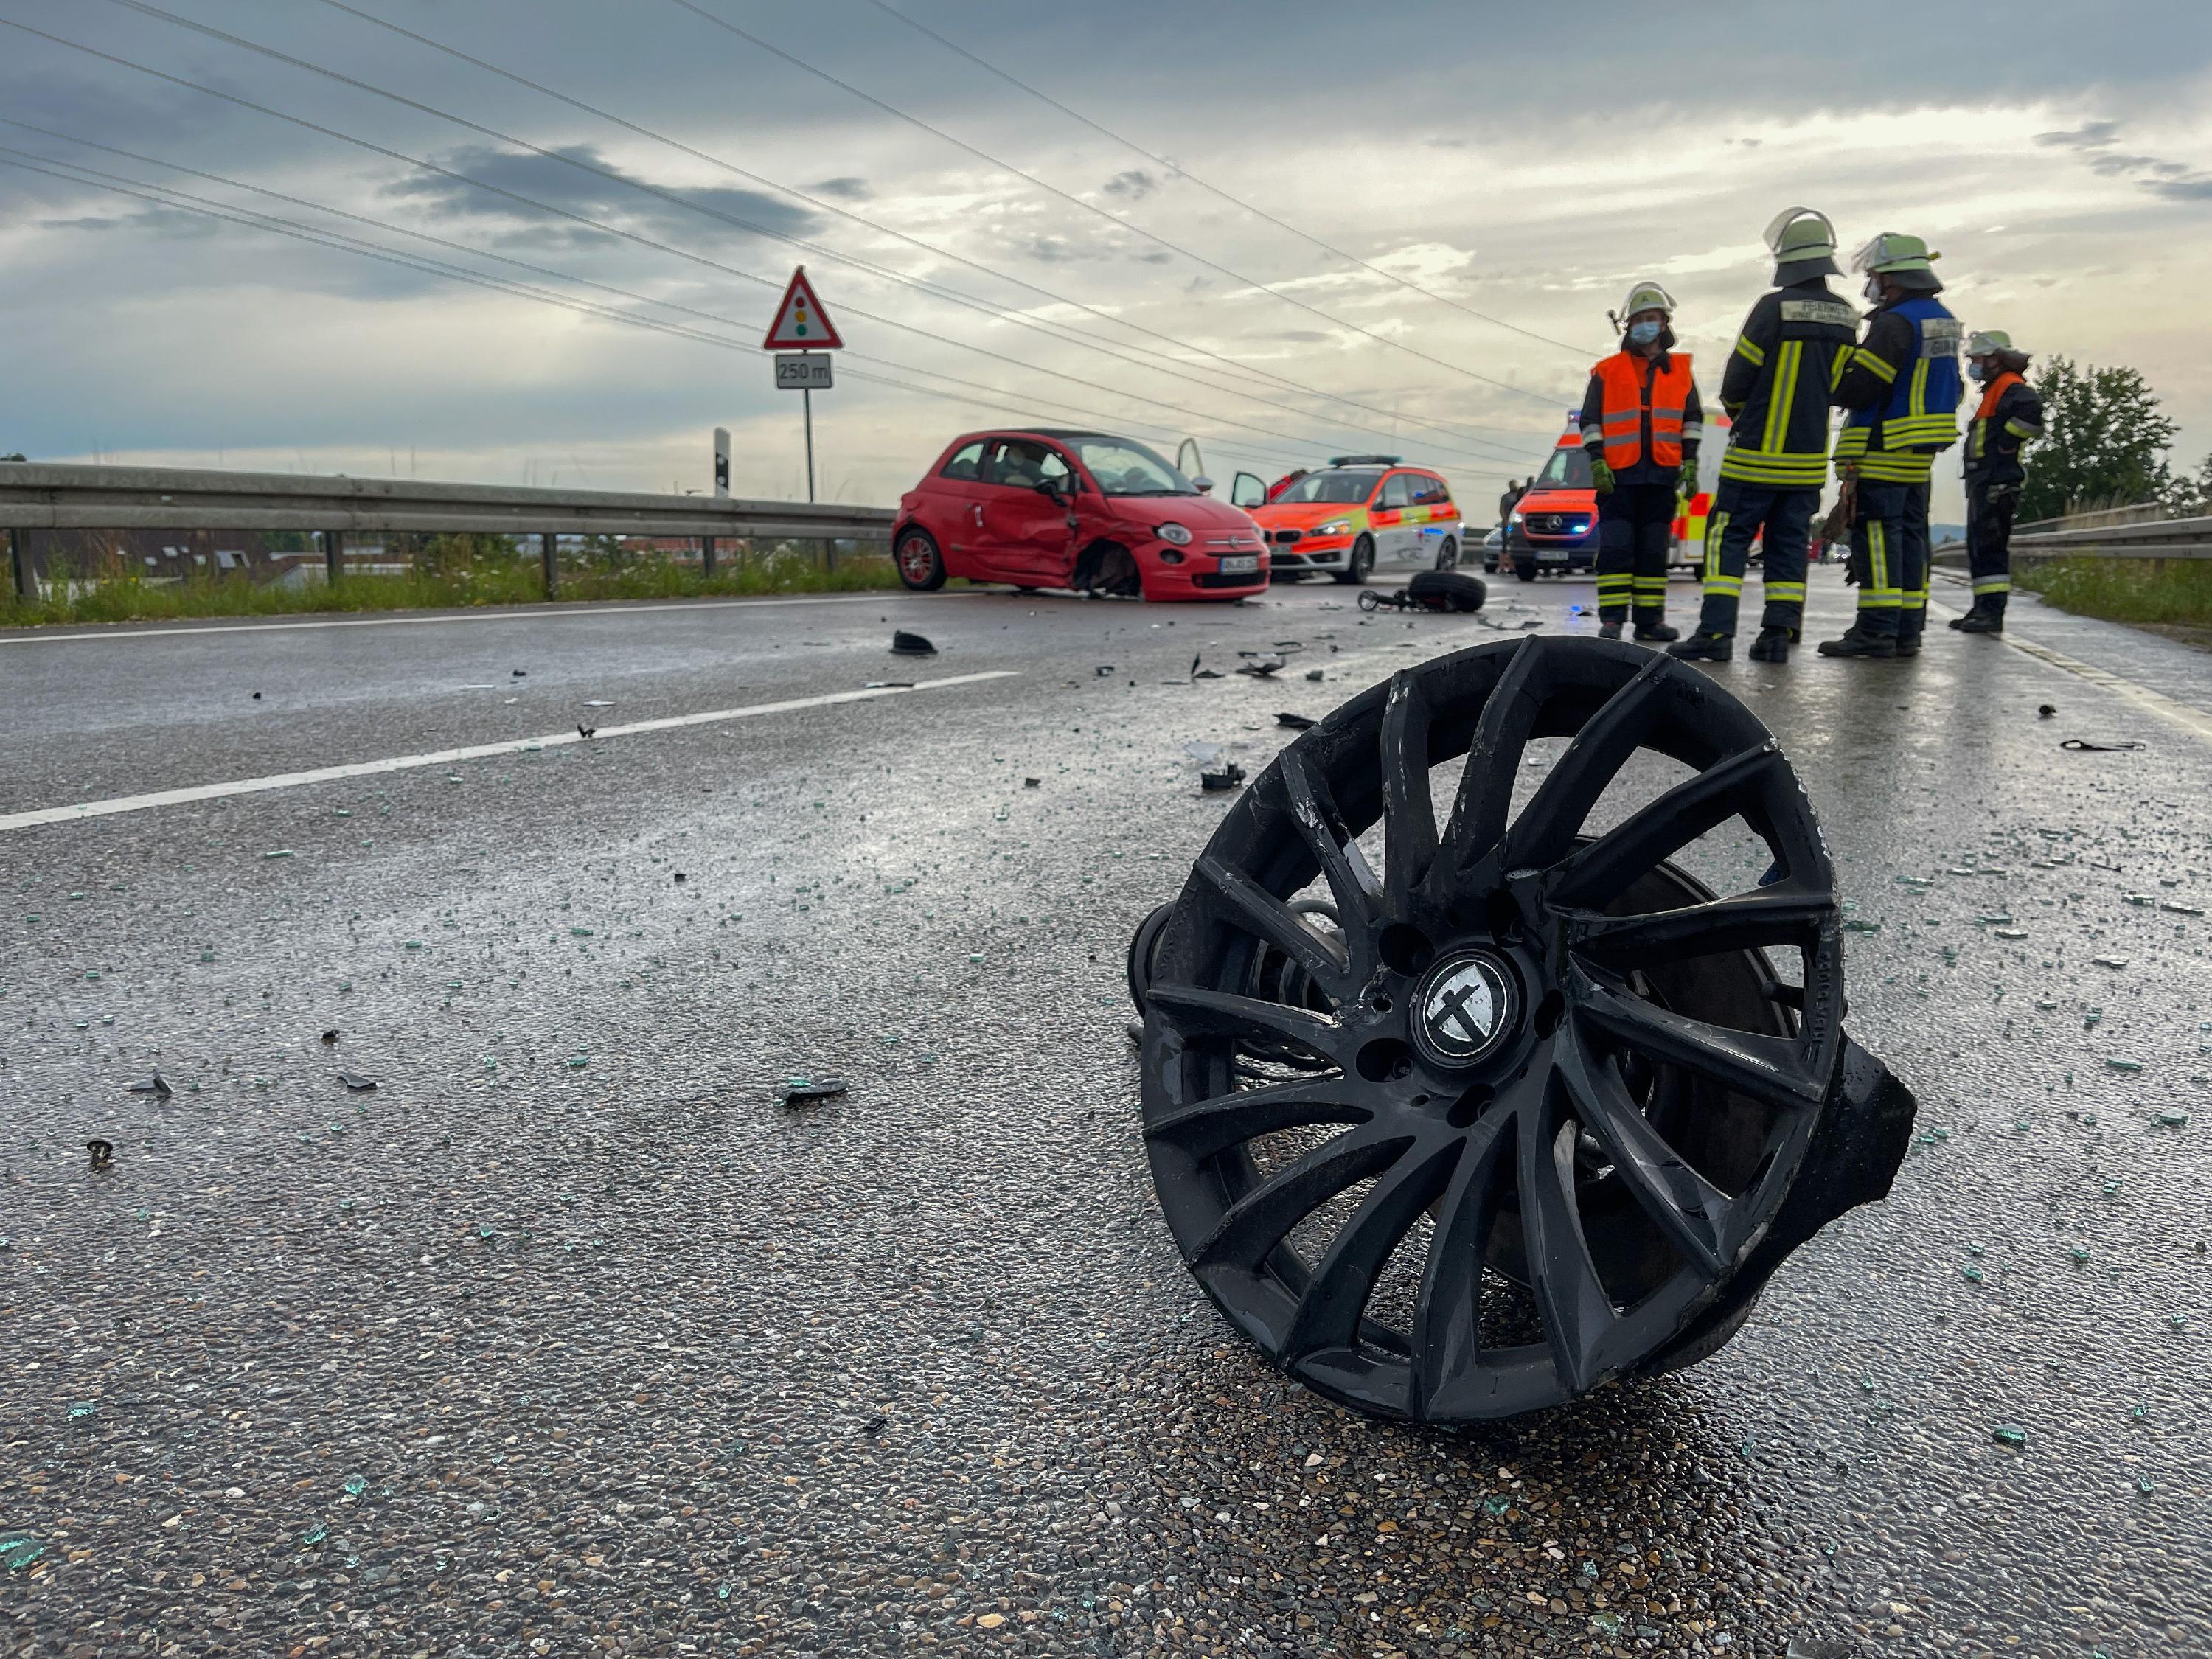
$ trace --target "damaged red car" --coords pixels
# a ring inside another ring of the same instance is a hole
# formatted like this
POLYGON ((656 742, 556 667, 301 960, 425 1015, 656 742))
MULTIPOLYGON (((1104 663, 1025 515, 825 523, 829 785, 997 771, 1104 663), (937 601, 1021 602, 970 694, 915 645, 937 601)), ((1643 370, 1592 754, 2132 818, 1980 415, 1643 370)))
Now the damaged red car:
POLYGON ((1244 511, 1208 497, 1209 480, 1191 480, 1147 446, 1127 438, 1091 431, 1031 428, 966 434, 950 443, 920 484, 902 496, 892 540, 896 568, 905 587, 921 592, 940 587, 949 577, 1036 588, 1077 589, 1161 600, 1233 599, 1265 591, 1269 579, 1269 559, 1258 528, 1244 511))

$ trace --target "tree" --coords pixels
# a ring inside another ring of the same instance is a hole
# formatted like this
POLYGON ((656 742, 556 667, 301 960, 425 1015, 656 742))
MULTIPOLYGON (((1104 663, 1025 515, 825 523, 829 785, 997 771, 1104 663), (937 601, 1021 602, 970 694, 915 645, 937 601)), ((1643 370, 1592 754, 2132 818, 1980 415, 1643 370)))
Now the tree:
POLYGON ((2067 357, 2053 356, 2032 380, 2044 404, 2046 435, 2027 447, 2025 485, 2017 514, 2022 522, 2053 518, 2072 508, 2155 501, 2168 496, 2175 484, 2165 453, 2179 431, 2178 423, 2159 412, 2159 400, 2138 370, 2125 367, 2078 366, 2067 357))

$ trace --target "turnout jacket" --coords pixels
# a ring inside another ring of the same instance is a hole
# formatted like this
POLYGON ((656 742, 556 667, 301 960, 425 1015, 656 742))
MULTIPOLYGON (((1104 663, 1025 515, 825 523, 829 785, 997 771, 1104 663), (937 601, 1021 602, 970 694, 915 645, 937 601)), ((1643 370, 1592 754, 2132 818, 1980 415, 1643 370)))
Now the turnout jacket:
POLYGON ((1619 484, 1675 483, 1686 468, 1693 475, 1703 429, 1702 409, 1686 354, 1668 348, 1644 359, 1625 349, 1594 367, 1578 419, 1583 447, 1592 460, 1607 460, 1619 484), (1680 386, 1680 404, 1659 408, 1655 423, 1654 386, 1671 398, 1670 386, 1680 386))
POLYGON ((1826 478, 1831 403, 1855 349, 1858 313, 1815 276, 1763 295, 1749 313, 1727 363, 1719 396, 1732 424, 1719 475, 1757 488, 1820 489, 1826 478))
POLYGON ((2045 434, 2043 408, 2039 397, 2020 374, 2006 371, 1987 383, 1980 403, 1969 424, 1964 459, 1965 477, 1971 483, 1997 488, 2021 483, 2025 477, 2021 453, 2025 442, 2045 434))
POLYGON ((1863 477, 1878 483, 1924 483, 1929 479, 1933 455, 1957 442, 1956 413, 1964 385, 1958 356, 1964 333, 1960 325, 1935 296, 1915 293, 1875 310, 1839 381, 1835 401, 1850 411, 1834 451, 1838 467, 1856 465, 1863 477))

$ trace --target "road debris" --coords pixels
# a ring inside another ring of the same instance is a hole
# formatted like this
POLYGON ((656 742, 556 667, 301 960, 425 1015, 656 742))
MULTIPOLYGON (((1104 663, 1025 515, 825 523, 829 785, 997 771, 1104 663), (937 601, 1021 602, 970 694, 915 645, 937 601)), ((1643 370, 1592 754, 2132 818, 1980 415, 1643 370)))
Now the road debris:
POLYGON ((91 1168, 95 1171, 105 1170, 112 1165, 113 1156, 113 1146, 105 1139, 94 1138, 87 1142, 91 1168))
POLYGON ((908 630, 894 629, 890 649, 893 654, 909 656, 933 656, 938 653, 936 646, 927 637, 908 630))
POLYGON ((1291 712, 1279 712, 1276 717, 1278 726, 1300 731, 1310 729, 1319 723, 1311 717, 1291 712))
POLYGON ((1246 659, 1234 672, 1237 674, 1263 678, 1271 678, 1285 665, 1285 659, 1279 654, 1269 653, 1240 652, 1239 656, 1246 659))
POLYGON ((579 721, 576 729, 580 738, 587 740, 595 737, 597 727, 588 726, 579 721))
POLYGON ((340 1032, 336 1027, 324 1030, 319 1039, 325 1045, 336 1045, 340 1040, 340 1032))
POLYGON ((1232 762, 1224 763, 1219 769, 1202 771, 1200 776, 1201 787, 1206 792, 1218 792, 1234 789, 1245 781, 1247 774, 1240 765, 1232 762))
POLYGON ((612 701, 601 699, 586 700, 580 706, 588 708, 603 708, 615 706, 612 701))
POLYGON ((787 1105, 805 1104, 848 1094, 848 1084, 842 1079, 828 1078, 817 1079, 793 1076, 775 1090, 775 1099, 787 1105))
POLYGON ((337 1074, 337 1079, 347 1090, 356 1092, 365 1092, 375 1090, 378 1086, 376 1079, 360 1074, 349 1072, 342 1072, 337 1074))
POLYGON ((2142 750, 2148 745, 2138 740, 2096 740, 2075 738, 2063 740, 2058 746, 2063 750, 2086 752, 2114 752, 2142 750))
POLYGON ((2059 712, 2055 705, 2045 703, 2039 706, 2038 715, 2039 719, 2049 719, 2053 717, 2059 712))

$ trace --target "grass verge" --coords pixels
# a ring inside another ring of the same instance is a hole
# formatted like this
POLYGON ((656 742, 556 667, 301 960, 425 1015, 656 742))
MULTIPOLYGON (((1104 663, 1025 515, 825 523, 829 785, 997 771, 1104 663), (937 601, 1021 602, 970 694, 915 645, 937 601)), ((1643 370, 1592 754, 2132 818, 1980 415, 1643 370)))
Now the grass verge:
MULTIPOLYGON (((542 577, 536 563, 519 562, 450 571, 347 575, 335 585, 253 586, 240 576, 200 576, 173 583, 144 582, 129 577, 28 600, 0 594, 0 628, 210 617, 486 606, 544 602, 542 577)), ((696 568, 653 560, 620 568, 562 568, 558 579, 561 600, 602 601, 877 590, 899 586, 888 556, 847 556, 831 573, 809 555, 779 554, 732 561, 710 579, 696 568)))
POLYGON ((2130 624, 2212 628, 2212 560, 2164 561, 2109 558, 2081 558, 2026 563, 2014 570, 2014 582, 2063 610, 2130 624))

